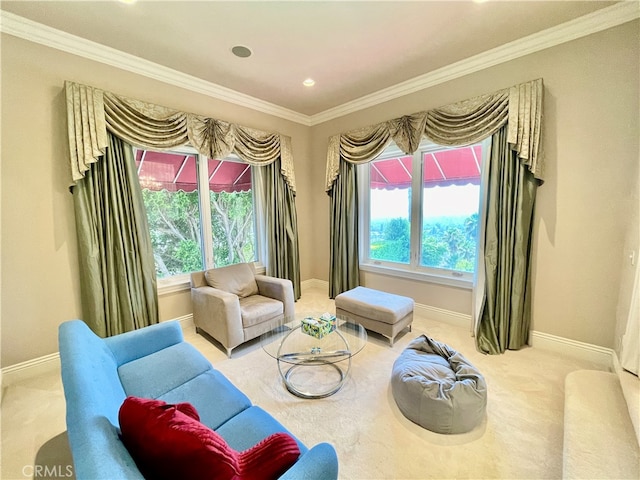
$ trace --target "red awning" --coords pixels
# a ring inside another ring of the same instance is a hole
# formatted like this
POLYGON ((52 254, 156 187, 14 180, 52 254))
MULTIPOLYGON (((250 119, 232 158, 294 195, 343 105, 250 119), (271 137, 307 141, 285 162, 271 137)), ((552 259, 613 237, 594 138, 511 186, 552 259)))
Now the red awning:
MULTIPOLYGON (((197 190, 197 180, 196 159, 195 155, 181 154, 174 153, 136 150, 136 166, 142 187, 151 190, 162 190, 191 192, 197 190)), ((225 160, 208 159, 208 173, 210 189, 215 192, 226 192, 249 191, 251 187, 251 169, 249 164, 225 160)))
MULTIPOLYGON (((424 154, 424 165, 423 186, 427 188, 437 186, 480 184, 480 178, 482 155, 482 145, 474 145, 474 146, 443 150, 424 154)), ((410 188, 412 180, 412 156, 404 156, 373 162, 371 163, 370 178, 370 187, 376 189, 410 188)))

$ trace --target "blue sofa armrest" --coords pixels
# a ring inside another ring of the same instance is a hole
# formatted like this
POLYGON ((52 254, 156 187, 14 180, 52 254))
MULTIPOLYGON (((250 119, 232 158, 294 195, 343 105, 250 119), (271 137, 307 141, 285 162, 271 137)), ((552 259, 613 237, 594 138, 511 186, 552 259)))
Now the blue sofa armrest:
POLYGON ((118 366, 149 355, 163 349, 179 343, 183 341, 183 334, 179 321, 169 321, 149 326, 138 330, 128 332, 104 339, 105 344, 109 347, 113 354, 118 366))
POLYGON ((338 477, 338 460, 336 452, 333 446, 327 443, 321 443, 316 445, 301 456, 295 464, 280 477, 281 480, 336 480, 338 477))
POLYGON ((117 373, 116 360, 111 351, 97 335, 81 320, 73 320, 62 323, 59 327, 59 342, 62 378, 66 403, 66 421, 69 443, 73 457, 75 478, 81 480, 118 479, 143 479, 135 464, 118 436, 118 409, 126 396, 117 373))

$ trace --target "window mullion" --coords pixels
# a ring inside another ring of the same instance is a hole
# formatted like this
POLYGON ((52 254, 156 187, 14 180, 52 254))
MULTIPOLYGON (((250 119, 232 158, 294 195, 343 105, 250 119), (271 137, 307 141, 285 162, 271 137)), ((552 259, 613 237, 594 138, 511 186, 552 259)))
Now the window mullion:
POLYGON ((265 172, 261 172, 260 167, 255 167, 251 166, 252 178, 252 192, 253 220, 255 236, 255 260, 259 265, 266 266, 268 261, 268 257, 266 249, 266 221, 265 216, 266 206, 264 203, 265 199, 264 186, 264 182, 262 176, 265 172))
POLYGON ((358 191, 366 194, 360 196, 362 203, 360 208, 359 223, 358 227, 360 232, 367 232, 363 235, 360 233, 359 258, 369 261, 370 257, 370 201, 371 196, 370 181, 370 161, 369 163, 358 165, 356 178, 358 183, 358 191))
POLYGON ((213 243, 213 235, 211 225, 211 210, 209 186, 208 177, 209 177, 208 166, 208 160, 205 155, 197 154, 198 190, 199 194, 201 229, 201 243, 204 260, 205 269, 214 268, 213 243))
POLYGON ((421 233, 422 225, 422 168, 421 153, 419 150, 413 153, 412 166, 412 170, 413 174, 412 178, 411 201, 411 223, 410 246, 410 265, 414 268, 418 267, 420 259, 421 233))

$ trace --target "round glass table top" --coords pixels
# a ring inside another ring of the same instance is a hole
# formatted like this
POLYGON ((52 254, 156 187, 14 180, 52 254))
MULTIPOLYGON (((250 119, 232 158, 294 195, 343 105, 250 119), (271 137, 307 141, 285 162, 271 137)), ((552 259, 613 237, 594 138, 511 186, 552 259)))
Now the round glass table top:
POLYGON ((262 335, 261 340, 262 348, 271 356, 277 360, 278 369, 286 387, 293 395, 308 399, 323 398, 334 394, 343 386, 350 370, 352 357, 365 347, 367 340, 367 333, 362 325, 351 322, 348 318, 338 317, 328 313, 322 314, 306 314, 293 319, 284 320, 278 327, 262 335))
POLYGON ((345 317, 337 317, 326 314, 307 314, 299 315, 294 319, 285 319, 281 325, 261 336, 261 343, 264 350, 271 356, 279 361, 294 364, 318 362, 323 364, 340 362, 353 356, 363 349, 367 342, 367 334, 365 328, 345 317), (327 316, 328 320, 323 322, 323 315, 327 316))

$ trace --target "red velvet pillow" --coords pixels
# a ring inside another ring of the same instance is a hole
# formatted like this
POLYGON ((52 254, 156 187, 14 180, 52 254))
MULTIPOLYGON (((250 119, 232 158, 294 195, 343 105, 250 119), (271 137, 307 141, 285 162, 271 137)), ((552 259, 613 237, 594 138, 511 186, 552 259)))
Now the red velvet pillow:
POLYGON ((255 480, 277 478, 298 459, 300 452, 296 441, 285 432, 273 434, 246 451, 238 452, 230 447, 220 435, 200 422, 198 414, 194 407, 187 403, 173 405, 157 400, 128 397, 120 408, 119 419, 123 442, 136 462, 146 479, 204 478, 213 479, 255 480))

